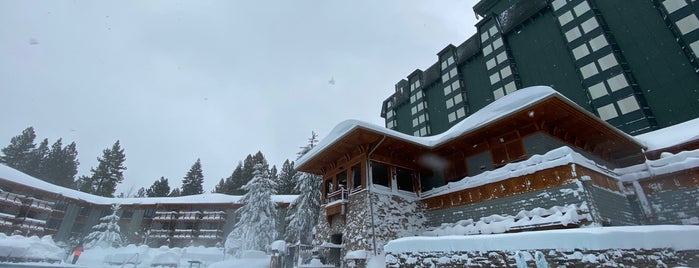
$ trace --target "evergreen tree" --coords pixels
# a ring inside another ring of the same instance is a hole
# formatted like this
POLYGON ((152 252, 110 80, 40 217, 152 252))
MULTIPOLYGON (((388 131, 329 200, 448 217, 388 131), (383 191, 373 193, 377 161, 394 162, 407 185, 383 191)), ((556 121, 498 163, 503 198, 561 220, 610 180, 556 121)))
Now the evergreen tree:
POLYGON ((93 248, 98 246, 103 248, 112 247, 119 247, 122 243, 122 239, 120 231, 119 222, 120 217, 117 215, 120 208, 119 204, 112 204, 112 213, 104 217, 100 218, 100 222, 96 225, 92 227, 92 231, 86 238, 85 248, 93 248))
POLYGON ((91 171, 92 175, 89 177, 82 176, 79 183, 81 191, 107 197, 113 197, 117 184, 123 182, 123 170, 127 170, 124 165, 125 159, 124 150, 120 148, 120 144, 117 140, 112 147, 113 148, 104 150, 102 158, 98 158, 98 165, 96 169, 92 167, 91 171))
POLYGON ((181 193, 180 189, 178 188, 174 188, 168 195, 168 197, 177 197, 182 196, 181 193))
POLYGON ((294 166, 294 162, 287 159, 282 165, 282 169, 279 173, 277 180, 277 194, 298 194, 298 191, 294 190, 298 181, 300 174, 299 172, 295 170, 294 166))
POLYGON ((146 195, 149 197, 167 197, 170 192, 170 188, 168 183, 168 179, 161 177, 161 178, 153 183, 146 191, 146 195))
POLYGON ((259 151, 254 155, 248 155, 244 161, 240 162, 231 175, 223 181, 223 184, 219 183, 213 191, 217 193, 223 193, 233 195, 243 195, 247 192, 241 187, 244 185, 253 177, 253 170, 256 165, 261 164, 269 173, 269 166, 266 159, 262 153, 259 151))
POLYGON ((1 149, 2 155, 0 155, 0 163, 1 163, 25 173, 31 173, 32 168, 32 160, 35 156, 34 150, 36 146, 34 142, 36 136, 33 127, 28 127, 19 135, 12 138, 9 145, 1 149))
MULTIPOLYGON (((299 173, 300 177, 295 189, 300 194, 295 201, 295 206, 291 207, 287 212, 287 216, 286 220, 288 223, 285 235, 285 240, 292 243, 299 242, 303 244, 310 244, 311 242, 313 228, 317 223, 319 217, 321 193, 318 189, 320 189, 322 180, 321 176, 307 173, 299 173)), ((301 148, 301 152, 298 153, 298 157, 302 156, 313 148, 317 143, 317 135, 313 132, 308 144, 301 148)))
POLYGON ((182 184, 181 195, 183 196, 201 194, 203 193, 203 181, 204 179, 200 159, 197 160, 192 166, 183 179, 182 184))
POLYGON ((141 187, 134 196, 134 197, 139 198, 146 197, 147 195, 147 189, 146 191, 145 187, 141 187))
POLYGON ((50 173, 46 172, 45 167, 45 163, 49 153, 49 149, 48 144, 49 143, 48 139, 44 139, 39 145, 36 149, 32 150, 30 159, 29 160, 27 170, 25 173, 39 179, 46 181, 50 183, 55 183, 50 173))
POLYGON ((77 159, 77 153, 76 146, 74 142, 64 147, 62 145, 62 139, 59 138, 51 147, 41 164, 41 178, 51 183, 65 187, 72 188, 75 182, 75 175, 77 174, 79 162, 77 159))
POLYGON ((263 164, 258 164, 254 167, 253 178, 242 187, 247 192, 241 200, 244 204, 238 211, 240 219, 235 225, 233 230, 227 238, 226 244, 239 244, 242 250, 265 250, 266 246, 273 242, 277 235, 275 218, 276 212, 276 204, 272 201, 271 197, 275 192, 276 184, 270 177, 269 172, 263 164))

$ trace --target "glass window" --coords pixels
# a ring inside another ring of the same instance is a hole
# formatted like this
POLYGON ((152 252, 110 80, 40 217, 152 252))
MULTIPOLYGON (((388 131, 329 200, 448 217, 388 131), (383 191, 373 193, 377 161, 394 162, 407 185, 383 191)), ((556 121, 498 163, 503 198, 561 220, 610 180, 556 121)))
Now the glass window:
POLYGON ((608 43, 605 38, 604 35, 600 35, 596 37, 589 41, 590 46, 592 50, 592 51, 596 51, 608 45, 608 43))
POLYGON ((572 21, 574 17, 570 11, 568 11, 558 17, 561 26, 565 25, 571 21, 572 21))
POLYGON ((361 165, 357 164, 359 165, 356 165, 351 168, 352 184, 352 189, 361 187, 362 182, 361 165))
POLYGON ((446 105, 445 103, 447 109, 451 108, 454 104, 453 100, 454 99, 450 98, 446 101, 446 105))
POLYGON ((415 106, 411 108, 411 114, 414 115, 417 113, 417 106, 416 108, 415 106))
POLYGON ((412 176, 412 172, 409 170, 401 168, 397 168, 395 169, 396 173, 396 182, 398 190, 408 191, 412 192, 413 190, 412 176))
POLYGON ((602 71, 606 70, 617 65, 618 65, 618 63, 615 58, 613 54, 609 54, 599 59, 598 62, 602 71))
POLYGON ((588 33, 593 30, 597 28, 599 25, 596 19, 596 18, 593 17, 589 19, 581 24, 582 29, 584 33, 588 33))
POLYGON ((571 42, 575 40, 581 36, 581 34, 580 30, 576 27, 573 28, 565 33, 566 38, 568 42, 571 42))
POLYGON ((490 76, 490 80, 491 84, 495 84, 496 83, 500 80, 499 73, 497 72, 495 73, 490 76))
POLYGON ((684 0, 667 0, 662 3, 667 11, 668 13, 672 13, 683 7, 687 5, 686 1, 684 0))
POLYGON ((482 33, 481 36, 481 42, 485 42, 489 37, 488 32, 486 31, 482 33))
POLYGON ((692 14, 676 22, 678 28, 683 35, 693 31, 699 28, 699 19, 697 19, 696 15, 692 14))
POLYGON ((580 70, 584 79, 588 78, 598 73, 599 72, 594 62, 587 65, 583 66, 580 70))
POLYGON ((448 65, 446 61, 443 61, 441 64, 441 69, 444 70, 448 67, 448 65))
POLYGON ((347 172, 346 170, 336 175, 337 187, 337 189, 340 189, 340 187, 347 189, 347 172))
POLYGON ((482 49, 485 56, 489 55, 492 51, 492 47, 489 45, 485 45, 482 49))
POLYGON ((507 58, 506 51, 505 53, 504 51, 499 54, 498 54, 497 58, 497 62, 499 63, 503 63, 507 58))
POLYGON ((583 44, 578 47, 572 50, 574 56, 576 60, 578 60, 587 55, 590 53, 588 48, 586 44, 583 44))
POLYGON ((456 90, 460 88, 460 84, 458 80, 456 81, 455 81, 451 84, 452 90, 456 90))
POLYGON ((461 94, 457 94, 454 98, 454 103, 456 103, 457 104, 462 102, 463 100, 461 94))
POLYGON ((453 68, 449 73, 451 79, 452 78, 457 76, 457 68, 453 68))
POLYGON ((459 118, 461 118, 465 116, 465 110, 463 107, 461 108, 456 111, 458 119, 459 118))
POLYGON ((497 29, 495 25, 493 25, 489 30, 489 34, 491 37, 495 35, 497 33, 497 29))
POLYGON ((601 82, 588 88, 588 90, 592 99, 596 99, 603 96, 607 95, 607 92, 606 87, 603 82, 601 82))
POLYGON ((607 82, 609 85, 611 91, 614 92, 618 90, 626 87, 629 85, 625 78, 623 74, 619 74, 619 75, 613 77, 607 80, 607 82))
POLYGON ((614 118, 618 116, 618 114, 613 104, 608 104, 597 109, 597 111, 601 119, 605 121, 614 118))
POLYGON ((439 187, 445 185, 442 174, 438 173, 434 173, 430 171, 422 171, 419 176, 420 176, 421 191, 427 191, 436 187, 439 187))
POLYGON ((513 80, 512 82, 508 83, 504 88, 506 93, 509 94, 515 91, 516 90, 516 86, 513 80))
POLYGON ((456 120, 456 114, 457 113, 453 112, 448 115, 448 119, 450 123, 456 120))
POLYGON ((504 96, 504 93, 502 88, 499 88, 493 91, 493 92, 495 100, 496 100, 504 96))
POLYGON ((453 56, 449 56, 449 58, 447 58, 447 64, 450 65, 454 63, 454 58, 453 56))
POLYGON ((502 38, 500 38, 496 39, 493 43, 493 48, 496 49, 500 48, 503 44, 502 38))
POLYGON ((449 80, 449 78, 450 78, 448 73, 444 73, 446 74, 442 75, 442 82, 445 82, 449 80))
POLYGON ((414 127, 418 125, 418 119, 416 118, 415 117, 412 121, 412 123, 413 127, 414 127))
POLYGON ((617 102, 617 104, 619 107, 619 109, 622 114, 626 114, 640 109, 640 107, 634 96, 630 96, 617 102))
POLYGON ((512 73, 511 68, 508 66, 505 67, 500 71, 502 79, 503 78, 509 77, 512 73))
POLYGON ((559 9, 566 4, 566 0, 554 0, 551 4, 554 10, 554 11, 559 9))
POLYGON ((695 57, 699 56, 699 41, 695 41, 689 45, 691 49, 695 56, 695 57))
POLYGON ((449 94, 450 92, 451 94, 452 89, 451 85, 446 85, 448 86, 445 86, 443 90, 444 90, 444 94, 445 96, 449 94))
POLYGON ((573 10, 574 10, 576 16, 579 17, 583 14, 590 10, 590 8, 587 2, 588 1, 582 1, 579 5, 575 6, 573 10))
POLYGON ((491 59, 486 62, 486 66, 488 70, 489 70, 496 66, 495 58, 493 58, 491 59))

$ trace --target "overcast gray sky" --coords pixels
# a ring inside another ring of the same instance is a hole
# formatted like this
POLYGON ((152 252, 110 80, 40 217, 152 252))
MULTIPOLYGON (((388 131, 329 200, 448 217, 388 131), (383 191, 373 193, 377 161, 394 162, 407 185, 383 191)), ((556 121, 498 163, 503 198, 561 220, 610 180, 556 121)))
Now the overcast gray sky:
POLYGON ((474 1, 453 0, 435 1, 402 0, 374 1, 42 1, 0 0, 0 147, 4 147, 27 126, 34 126, 38 142, 45 137, 52 143, 61 136, 66 143, 76 141, 79 154, 79 175, 87 175, 104 149, 120 139, 127 157, 124 183, 118 187, 117 193, 148 186, 161 176, 168 178, 172 187, 180 187, 182 178, 197 158, 201 158, 205 177, 204 190, 209 192, 221 178, 227 177, 246 155, 261 150, 271 164, 279 166, 286 159, 295 159, 296 153, 314 130, 323 138, 337 123, 347 119, 357 119, 381 125, 380 103, 392 93, 394 84, 417 68, 425 69, 438 60, 436 53, 450 43, 458 45, 475 32, 474 1))

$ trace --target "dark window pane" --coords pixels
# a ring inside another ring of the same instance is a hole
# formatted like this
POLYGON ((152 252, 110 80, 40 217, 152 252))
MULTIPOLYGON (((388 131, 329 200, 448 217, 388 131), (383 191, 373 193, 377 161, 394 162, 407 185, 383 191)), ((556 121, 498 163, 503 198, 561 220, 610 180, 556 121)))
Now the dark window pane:
POLYGON ((347 171, 343 171, 336 176, 337 180, 336 181, 338 182, 337 189, 340 189, 340 187, 347 188, 347 171))
POLYGON ((422 191, 427 191, 434 188, 442 186, 445 184, 444 181, 442 174, 438 173, 434 173, 431 171, 424 171, 420 173, 421 192, 422 191))
POLYGON ((386 165, 379 163, 373 162, 371 163, 372 175, 372 180, 374 184, 381 185, 388 187, 389 187, 389 177, 388 168, 386 165))
POLYGON ((360 187, 362 183, 361 180, 361 165, 356 165, 351 168, 352 180, 352 188, 356 188, 360 187))
POLYGON ((400 168, 396 168, 396 175, 397 187, 399 190, 408 191, 413 191, 412 180, 412 171, 405 169, 400 168))

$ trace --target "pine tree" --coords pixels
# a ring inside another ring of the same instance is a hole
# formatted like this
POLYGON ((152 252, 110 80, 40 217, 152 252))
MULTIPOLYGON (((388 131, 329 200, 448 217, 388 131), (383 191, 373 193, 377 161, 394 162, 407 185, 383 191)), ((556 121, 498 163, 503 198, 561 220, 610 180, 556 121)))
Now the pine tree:
POLYGON ((197 160, 192 166, 183 179, 182 183, 182 187, 181 194, 183 196, 201 194, 203 193, 203 181, 204 179, 200 159, 197 160))
POLYGON ((65 187, 72 188, 75 183, 75 175, 77 174, 79 162, 77 159, 77 153, 76 146, 74 142, 64 147, 62 145, 62 139, 59 138, 51 147, 41 164, 41 178, 51 183, 65 187))
POLYGON ((102 158, 98 158, 98 167, 90 169, 92 174, 90 177, 81 176, 79 184, 80 184, 79 190, 97 195, 108 197, 113 197, 117 184, 123 182, 123 171, 127 169, 124 165, 125 159, 124 150, 120 148, 120 142, 117 140, 111 149, 104 149, 102 158))
POLYGON ((9 145, 1 149, 2 155, 0 155, 0 163, 1 163, 25 173, 31 173, 32 167, 32 159, 35 155, 34 150, 36 146, 34 142, 36 136, 33 127, 28 127, 19 135, 12 138, 9 145))
MULTIPOLYGON (((286 220, 288 224, 285 235, 285 240, 292 243, 297 242, 304 244, 311 244, 312 230, 317 223, 320 209, 321 192, 317 189, 320 189, 322 180, 321 176, 307 173, 300 173, 300 178, 296 186, 295 190, 300 193, 295 202, 295 206, 289 209, 286 220)), ((302 156, 313 148, 317 143, 317 135, 313 132, 308 144, 301 148, 301 152, 299 152, 298 157, 302 156)))
POLYGON ((49 154, 48 139, 44 139, 39 145, 36 149, 32 150, 30 159, 29 160, 27 170, 25 173, 39 179, 46 181, 50 183, 55 183, 50 173, 45 171, 45 163, 49 154))
POLYGON ((223 183, 219 183, 214 190, 214 192, 235 195, 243 195, 247 192, 241 187, 244 185, 253 177, 253 169, 257 164, 261 164, 265 169, 269 171, 269 166, 266 159, 262 153, 259 151, 254 155, 248 155, 244 161, 240 162, 229 177, 223 180, 223 183))
POLYGON ((243 250, 264 250, 266 246, 273 242, 277 235, 275 217, 277 212, 275 203, 271 200, 271 196, 275 193, 276 183, 271 179, 267 169, 263 164, 257 164, 254 169, 253 174, 253 178, 246 184, 242 188, 247 191, 241 201, 245 204, 237 211, 241 219, 235 225, 233 230, 227 238, 226 244, 239 244, 243 250))
POLYGON ((299 172, 295 170, 294 166, 294 162, 287 159, 282 165, 282 169, 279 173, 277 181, 277 194, 298 194, 298 191, 295 190, 296 185, 300 176, 299 172))
POLYGON ((120 231, 119 222, 120 217, 117 215, 120 208, 119 204, 112 204, 112 214, 106 216, 101 218, 99 223, 92 227, 92 231, 86 238, 85 248, 93 248, 98 246, 103 248, 112 247, 119 247, 122 243, 122 239, 120 231))
POLYGON ((168 195, 168 197, 177 197, 182 196, 181 193, 180 189, 178 188, 174 188, 168 195))
POLYGON ((170 192, 170 188, 168 183, 168 179, 161 177, 161 178, 153 183, 146 191, 146 195, 149 197, 167 197, 170 192))
POLYGON ((147 189, 146 191, 145 187, 140 187, 142 188, 139 188, 137 192, 134 196, 134 197, 139 198, 146 197, 147 195, 147 189))

